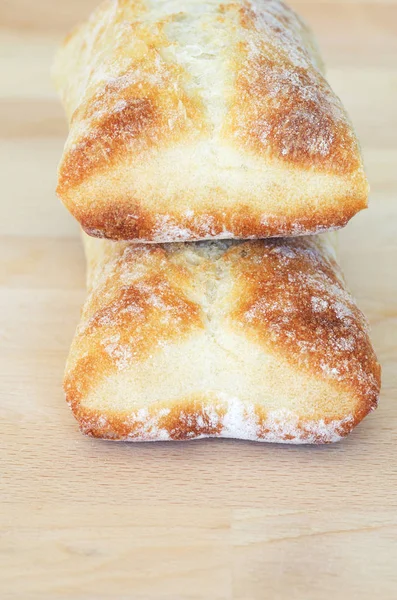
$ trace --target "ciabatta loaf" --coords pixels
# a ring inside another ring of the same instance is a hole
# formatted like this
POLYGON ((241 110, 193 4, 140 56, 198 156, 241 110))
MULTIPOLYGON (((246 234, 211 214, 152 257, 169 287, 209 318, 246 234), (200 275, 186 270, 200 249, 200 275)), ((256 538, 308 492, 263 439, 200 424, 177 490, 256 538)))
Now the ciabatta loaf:
POLYGON ((88 296, 67 364, 64 387, 67 399, 84 433, 97 437, 130 441, 185 440, 208 436, 291 443, 323 443, 336 441, 350 432, 377 403, 380 383, 380 369, 369 340, 366 321, 346 289, 331 246, 325 238, 316 237, 240 242, 210 242, 162 245, 136 245, 85 238, 88 263, 88 296))
POLYGON ((311 34, 297 15, 279 0, 239 0, 229 3, 218 0, 108 0, 68 36, 57 56, 53 74, 70 122, 70 131, 59 170, 58 194, 89 235, 108 238, 152 242, 185 241, 198 239, 290 236, 340 227, 367 204, 368 188, 358 144, 345 110, 325 80, 311 34))

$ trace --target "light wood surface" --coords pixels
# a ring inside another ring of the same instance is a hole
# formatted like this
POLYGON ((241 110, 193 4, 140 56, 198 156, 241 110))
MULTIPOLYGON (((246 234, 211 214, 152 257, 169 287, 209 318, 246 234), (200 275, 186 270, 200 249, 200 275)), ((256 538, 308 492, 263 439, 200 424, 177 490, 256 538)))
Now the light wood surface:
POLYGON ((65 121, 48 76, 53 49, 62 34, 96 4, 96 0, 0 0, 0 161, 2 169, 0 236, 1 271, 0 276, 0 453, 0 598, 54 600, 102 599, 319 600, 329 599, 394 600, 397 596, 397 405, 396 401, 397 361, 397 0, 293 1, 294 5, 315 29, 329 69, 330 80, 348 108, 361 140, 372 188, 370 210, 357 216, 341 234, 341 259, 350 286, 371 323, 373 340, 383 367, 383 391, 379 408, 345 442, 329 447, 286 447, 227 441, 130 445, 101 442, 82 437, 65 403, 61 387, 63 367, 84 298, 84 264, 77 227, 54 196, 56 170, 66 133, 65 121))

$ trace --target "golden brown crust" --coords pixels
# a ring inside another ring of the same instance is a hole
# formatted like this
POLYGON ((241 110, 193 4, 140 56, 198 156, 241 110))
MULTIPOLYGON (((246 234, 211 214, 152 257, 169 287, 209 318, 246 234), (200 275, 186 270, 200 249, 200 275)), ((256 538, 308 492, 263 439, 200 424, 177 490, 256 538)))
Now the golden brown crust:
POLYGON ((158 113, 149 98, 142 98, 128 103, 115 113, 111 113, 104 118, 101 123, 97 125, 97 130, 81 139, 78 145, 72 148, 65 158, 60 173, 58 187, 58 193, 62 196, 64 190, 77 185, 97 169, 109 164, 125 147, 125 131, 129 130, 131 135, 141 137, 145 131, 148 136, 151 130, 155 129, 158 113))
POLYGON ((167 213, 158 212, 154 214, 132 199, 121 198, 110 205, 106 203, 96 204, 92 210, 89 206, 79 209, 72 205, 68 207, 88 235, 114 240, 145 240, 155 242, 172 242, 202 240, 214 238, 223 239, 232 239, 263 238, 312 234, 344 227, 359 209, 351 197, 343 200, 343 210, 339 210, 337 216, 331 207, 327 212, 322 206, 308 210, 296 211, 292 214, 276 215, 268 215, 265 220, 261 214, 253 212, 251 207, 241 201, 237 204, 221 210, 211 207, 210 203, 202 209, 191 211, 193 214, 184 215, 170 209, 167 213))
POLYGON ((67 398, 84 432, 97 437, 134 440, 187 439, 209 435, 213 436, 301 443, 334 441, 345 435, 376 405, 380 386, 380 369, 368 337, 366 321, 346 290, 332 252, 319 237, 290 240, 266 240, 242 243, 230 242, 145 246, 92 240, 87 241, 89 266, 89 294, 70 354, 64 384, 67 398))
POLYGON ((357 142, 344 110, 323 76, 313 67, 313 58, 304 46, 300 47, 295 15, 286 7, 271 10, 273 19, 264 18, 259 2, 252 4, 250 8, 244 7, 240 9, 240 24, 248 33, 248 39, 238 55, 243 58, 237 69, 236 90, 236 99, 232 109, 230 118, 232 133, 255 153, 261 153, 265 147, 272 156, 293 166, 305 169, 312 169, 344 175, 357 171, 362 164, 357 149, 357 142), (280 48, 280 40, 284 40, 284 46, 280 48), (293 50, 298 51, 298 58, 293 50))
POLYGON ((172 2, 149 7, 145 2, 108 2, 98 9, 88 23, 75 30, 58 54, 54 76, 70 120, 70 132, 59 170, 58 194, 89 235, 143 241, 165 241, 206 239, 228 233, 228 237, 296 235, 341 226, 367 204, 368 188, 357 140, 342 105, 325 81, 310 33, 295 14, 278 0, 207 4, 200 12, 189 1, 179 13, 172 2))
MULTIPOLYGON (((84 104, 73 113, 71 123, 82 121, 90 121, 90 126, 86 134, 81 136, 78 142, 65 155, 59 173, 57 192, 61 197, 66 196, 68 189, 76 187, 97 172, 109 169, 124 153, 131 152, 138 154, 141 150, 151 146, 155 139, 157 145, 162 139, 166 142, 169 129, 168 120, 173 118, 173 143, 189 129, 188 123, 180 118, 177 107, 182 102, 191 126, 199 112, 198 107, 185 95, 181 98, 174 92, 176 74, 169 68, 167 73, 162 74, 163 90, 160 95, 154 84, 130 83, 128 72, 113 82, 108 83, 84 104)), ((153 51, 150 56, 146 56, 146 63, 152 64, 156 60, 153 51)))
MULTIPOLYGON (((181 340, 195 329, 203 326, 199 307, 187 298, 183 288, 190 274, 180 266, 169 264, 166 253, 160 246, 122 248, 111 257, 107 265, 111 270, 100 285, 93 286, 89 299, 83 311, 81 323, 78 330, 78 337, 83 355, 78 361, 70 378, 66 384, 70 403, 74 406, 81 402, 88 393, 93 381, 97 382, 120 369, 124 362, 131 360, 138 361, 144 360, 158 344, 166 344, 174 339, 181 340), (133 275, 135 270, 146 263, 151 264, 145 275, 129 283, 129 271, 133 275)), ((102 270, 103 264, 99 263, 98 270, 102 270)))
POLYGON ((284 240, 276 240, 267 245, 252 243, 249 254, 234 262, 234 276, 238 287, 240 300, 231 317, 244 331, 245 335, 249 336, 294 362, 299 369, 306 369, 321 376, 325 374, 334 379, 337 385, 348 386, 355 395, 361 398, 364 405, 364 412, 368 412, 376 403, 379 391, 380 368, 368 336, 367 322, 351 296, 346 291, 342 275, 335 260, 326 257, 319 249, 316 239, 306 238, 287 245, 284 240))

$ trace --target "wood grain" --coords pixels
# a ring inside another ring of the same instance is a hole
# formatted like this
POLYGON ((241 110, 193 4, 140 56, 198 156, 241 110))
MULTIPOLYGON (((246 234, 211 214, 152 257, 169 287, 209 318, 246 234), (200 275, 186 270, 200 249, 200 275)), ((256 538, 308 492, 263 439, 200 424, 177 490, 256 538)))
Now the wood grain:
POLYGON ((62 371, 84 297, 84 262, 76 225, 54 196, 56 169, 66 134, 65 120, 48 76, 54 46, 72 24, 87 15, 97 0, 72 0, 60 3, 49 0, 3 0, 0 6, 0 152, 3 188, 0 227, 0 398, 0 451, 2 456, 0 486, 0 598, 53 600, 110 599, 319 600, 338 598, 393 600, 397 597, 397 401, 397 205, 396 200, 397 174, 397 0, 312 0, 291 2, 315 29, 329 68, 329 78, 348 108, 361 140, 372 188, 370 209, 356 216, 340 236, 341 260, 350 286, 371 323, 373 340, 383 367, 383 391, 380 406, 344 443, 324 448, 296 448, 227 441, 125 445, 83 439, 65 403, 61 389, 62 371))

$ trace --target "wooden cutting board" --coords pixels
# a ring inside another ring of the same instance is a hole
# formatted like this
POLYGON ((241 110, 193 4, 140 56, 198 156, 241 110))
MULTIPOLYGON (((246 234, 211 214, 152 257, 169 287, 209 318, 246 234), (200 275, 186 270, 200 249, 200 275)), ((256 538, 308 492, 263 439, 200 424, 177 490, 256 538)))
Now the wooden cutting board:
POLYGON ((296 1, 292 3, 314 27, 329 68, 329 79, 347 106, 361 138, 372 189, 370 210, 358 215, 341 234, 341 259, 350 287, 370 320, 373 340, 383 367, 383 392, 379 408, 345 442, 329 447, 286 447, 227 441, 130 445, 101 442, 82 437, 64 401, 61 385, 63 367, 84 298, 84 262, 76 225, 54 196, 56 170, 66 133, 65 121, 48 76, 51 55, 61 35, 97 1, 3 0, 0 5, 0 145, 2 176, 0 235, 0 444, 1 448, 0 509, 0 598, 31 600, 125 599, 255 599, 321 600, 326 599, 395 600, 397 596, 397 399, 397 1, 296 1))

